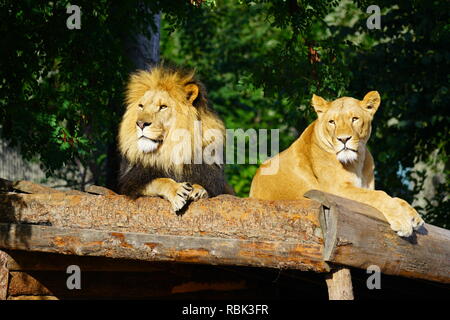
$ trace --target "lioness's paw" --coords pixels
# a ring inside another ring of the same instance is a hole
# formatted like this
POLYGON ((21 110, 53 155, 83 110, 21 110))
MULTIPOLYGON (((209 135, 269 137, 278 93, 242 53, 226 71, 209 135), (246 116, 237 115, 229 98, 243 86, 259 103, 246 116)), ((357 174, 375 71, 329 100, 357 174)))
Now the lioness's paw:
POLYGON ((404 221, 396 220, 398 221, 392 220, 390 221, 389 221, 391 228, 396 232, 398 236, 403 237, 408 237, 412 235, 413 231, 413 229, 411 225, 408 221, 404 221))
POLYGON ((408 237, 412 235, 413 231, 419 229, 424 223, 423 219, 420 216, 415 209, 410 206, 405 200, 398 198, 393 198, 393 204, 392 208, 394 213, 390 213, 385 215, 386 218, 390 224, 392 229, 397 232, 398 235, 402 237, 408 237))
POLYGON ((206 190, 201 186, 197 184, 193 184, 193 189, 189 196, 189 199, 195 201, 196 201, 203 198, 208 198, 208 194, 206 190))
POLYGON ((181 210, 186 204, 189 198, 189 196, 193 189, 192 185, 189 183, 186 182, 182 183, 178 183, 175 191, 173 197, 168 200, 172 203, 172 207, 175 212, 181 210))
POLYGON ((410 222, 411 225, 414 230, 418 230, 421 226, 423 226, 425 222, 424 221, 415 209, 404 200, 399 198, 394 198, 395 201, 402 207, 404 212, 409 216, 410 222))

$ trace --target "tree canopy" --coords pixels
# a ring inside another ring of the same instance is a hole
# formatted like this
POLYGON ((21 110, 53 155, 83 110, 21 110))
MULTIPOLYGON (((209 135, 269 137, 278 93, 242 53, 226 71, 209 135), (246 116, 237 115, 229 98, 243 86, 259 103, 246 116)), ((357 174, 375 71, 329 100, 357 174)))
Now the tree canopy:
MULTIPOLYGON (((213 107, 225 121, 227 128, 258 129, 280 129, 280 151, 289 146, 315 117, 309 102, 313 93, 332 99, 345 95, 361 98, 370 90, 380 91, 382 104, 375 117, 373 131, 369 146, 376 161, 376 187, 412 202, 425 187, 423 179, 433 174, 433 170, 421 171, 415 169, 416 163, 423 162, 443 176, 436 184, 436 191, 419 210, 427 221, 446 227, 450 226, 448 195, 449 186, 448 135, 449 130, 448 103, 450 19, 448 1, 377 1, 381 11, 381 29, 368 29, 366 23, 371 14, 365 12, 370 3, 366 1, 262 0, 170 1, 131 1, 116 3, 109 1, 78 1, 82 14, 80 30, 69 30, 66 26, 68 1, 46 2, 4 0, 0 5, 1 52, 0 69, 0 114, 1 136, 13 145, 20 145, 25 159, 38 159, 51 176, 59 168, 78 161, 93 169, 96 184, 105 184, 105 171, 108 165, 108 145, 115 143, 115 135, 121 115, 124 87, 133 66, 124 53, 123 42, 127 35, 145 31, 154 22, 146 10, 162 13, 161 38, 161 58, 164 62, 195 68, 208 90, 213 107)), ((257 164, 226 165, 227 178, 240 196, 247 196, 257 164)))

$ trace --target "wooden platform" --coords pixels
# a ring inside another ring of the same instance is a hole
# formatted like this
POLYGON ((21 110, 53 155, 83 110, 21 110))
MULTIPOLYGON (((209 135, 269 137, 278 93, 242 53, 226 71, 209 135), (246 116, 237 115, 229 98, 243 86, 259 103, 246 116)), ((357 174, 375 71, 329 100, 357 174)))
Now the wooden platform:
POLYGON ((372 265, 378 266, 383 274, 435 282, 440 287, 450 283, 450 231, 429 224, 408 239, 398 237, 389 227, 384 218, 376 209, 353 201, 317 191, 311 191, 306 195, 313 200, 285 201, 265 201, 227 196, 221 196, 192 203, 182 215, 174 215, 166 201, 158 198, 142 198, 133 200, 101 188, 91 188, 89 193, 74 191, 62 192, 26 182, 10 182, 3 180, 0 184, 0 248, 5 251, 0 252, 0 299, 31 298, 48 298, 105 297, 106 292, 114 292, 113 297, 169 297, 180 293, 221 292, 220 297, 232 292, 236 298, 239 292, 245 292, 251 297, 261 293, 257 283, 236 274, 243 270, 260 270, 261 274, 289 270, 299 278, 312 279, 315 287, 327 293, 323 286, 328 285, 330 297, 336 299, 352 299, 353 294, 349 268, 365 269, 372 265), (65 268, 73 264, 79 266, 83 274, 89 277, 90 289, 75 291, 67 289, 65 268), (106 283, 116 283, 106 279, 113 274, 122 274, 123 282, 113 288, 106 283), (128 287, 126 283, 147 284, 128 287))

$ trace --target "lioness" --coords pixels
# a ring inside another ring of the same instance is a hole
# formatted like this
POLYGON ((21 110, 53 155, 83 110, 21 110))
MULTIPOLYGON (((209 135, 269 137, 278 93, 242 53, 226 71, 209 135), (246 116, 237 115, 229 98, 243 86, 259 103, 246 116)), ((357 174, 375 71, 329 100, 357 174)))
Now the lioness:
POLYGON ((391 197, 382 191, 374 190, 374 161, 366 145, 371 133, 371 121, 380 104, 381 99, 379 93, 374 90, 366 94, 362 101, 349 97, 343 97, 330 102, 316 95, 312 96, 312 105, 317 113, 318 117, 289 148, 262 164, 253 179, 250 192, 250 197, 269 200, 282 199, 300 199, 307 190, 316 189, 331 193, 370 205, 374 207, 384 214, 392 229, 400 236, 407 237, 411 235, 414 229, 418 229, 424 222, 417 212, 404 200, 391 197), (273 165, 273 161, 278 161, 279 170, 274 174, 262 174, 261 170, 273 165))

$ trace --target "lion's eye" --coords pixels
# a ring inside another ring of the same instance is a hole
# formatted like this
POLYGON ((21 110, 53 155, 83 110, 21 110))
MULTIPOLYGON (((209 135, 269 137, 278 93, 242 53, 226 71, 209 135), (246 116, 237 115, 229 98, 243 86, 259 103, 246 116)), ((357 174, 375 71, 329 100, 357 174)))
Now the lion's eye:
POLYGON ((139 109, 141 109, 141 110, 145 107, 141 104, 138 105, 139 109))
POLYGON ((354 122, 360 119, 357 117, 353 117, 352 120, 352 122, 354 122))
POLYGON ((330 123, 328 124, 333 124, 334 126, 335 122, 336 121, 332 120, 327 121, 330 123))
POLYGON ((159 108, 160 111, 169 108, 165 105, 161 105, 159 108))

